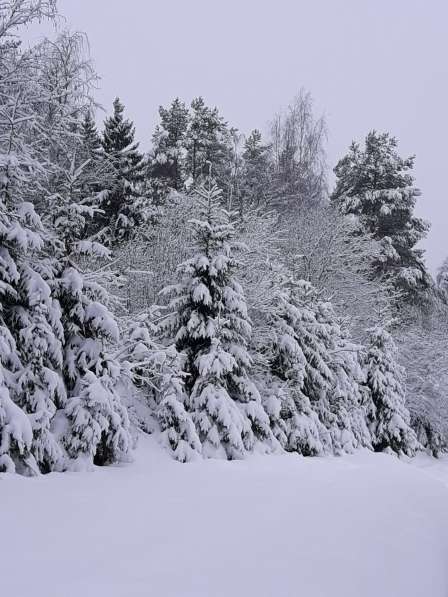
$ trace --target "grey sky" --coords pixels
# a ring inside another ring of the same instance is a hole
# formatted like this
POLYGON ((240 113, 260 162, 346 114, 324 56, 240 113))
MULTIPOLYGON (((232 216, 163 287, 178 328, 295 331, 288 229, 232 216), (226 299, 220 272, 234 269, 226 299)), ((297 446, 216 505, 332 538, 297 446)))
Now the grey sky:
POLYGON ((89 36, 92 55, 102 79, 97 99, 109 110, 114 96, 119 95, 126 104, 128 114, 136 122, 138 139, 148 148, 150 136, 157 119, 157 108, 178 96, 187 101, 202 94, 208 103, 218 106, 226 119, 245 133, 256 127, 264 130, 273 113, 286 104, 302 85, 314 95, 317 112, 326 112, 330 133, 328 152, 331 167, 342 156, 352 139, 362 139, 370 129, 387 130, 398 137, 402 154, 417 154, 416 169, 417 183, 423 192, 417 212, 432 222, 432 230, 426 243, 428 263, 433 271, 448 253, 448 200, 446 188, 448 125, 447 115, 448 101, 448 1, 441 0, 157 0, 60 0, 59 5, 69 27, 85 31, 89 36))

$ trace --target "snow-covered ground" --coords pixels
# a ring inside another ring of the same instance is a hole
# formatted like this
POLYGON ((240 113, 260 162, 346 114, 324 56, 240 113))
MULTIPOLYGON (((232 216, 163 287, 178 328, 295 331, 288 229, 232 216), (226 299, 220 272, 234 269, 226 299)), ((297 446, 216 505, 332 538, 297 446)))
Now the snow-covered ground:
POLYGON ((406 464, 393 457, 365 452, 342 458, 303 458, 292 455, 255 457, 239 462, 211 461, 182 465, 170 460, 151 439, 142 436, 133 465, 98 469, 93 473, 65 473, 29 479, 0 474, 0 597, 435 597, 448 596, 448 460, 436 461, 422 457, 406 464))

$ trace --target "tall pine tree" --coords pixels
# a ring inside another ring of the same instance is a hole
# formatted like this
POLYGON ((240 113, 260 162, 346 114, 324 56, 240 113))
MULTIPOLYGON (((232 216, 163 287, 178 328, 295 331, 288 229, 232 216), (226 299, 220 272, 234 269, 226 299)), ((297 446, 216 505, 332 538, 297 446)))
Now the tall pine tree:
POLYGON ((414 157, 402 159, 397 152, 397 141, 387 133, 381 134, 373 131, 367 135, 364 148, 353 142, 347 155, 339 161, 334 170, 337 178, 336 185, 332 195, 332 201, 345 214, 352 214, 358 218, 361 227, 381 242, 382 251, 375 263, 375 275, 390 279, 396 288, 404 293, 411 300, 430 286, 430 277, 426 270, 423 258, 423 250, 416 247, 417 243, 427 234, 428 224, 414 215, 415 204, 420 192, 414 185, 414 180, 411 173, 414 162, 414 157))
POLYGON ((189 114, 188 109, 180 99, 176 98, 168 108, 159 107, 160 123, 156 128, 152 140, 153 147, 150 155, 149 172, 155 203, 163 203, 170 188, 180 192, 183 188, 186 178, 185 169, 186 151, 186 136, 189 114))
POLYGON ((268 203, 270 194, 271 172, 271 166, 269 154, 269 146, 262 143, 261 133, 256 129, 250 133, 245 142, 242 156, 243 162, 243 168, 241 190, 241 201, 244 209, 255 207, 264 206, 268 203))
POLYGON ((208 175, 209 164, 212 164, 217 182, 222 185, 225 181, 225 171, 230 161, 229 155, 230 149, 229 133, 227 124, 221 116, 217 108, 209 108, 202 97, 198 97, 191 102, 189 122, 186 137, 187 154, 186 167, 188 180, 194 184, 208 175))

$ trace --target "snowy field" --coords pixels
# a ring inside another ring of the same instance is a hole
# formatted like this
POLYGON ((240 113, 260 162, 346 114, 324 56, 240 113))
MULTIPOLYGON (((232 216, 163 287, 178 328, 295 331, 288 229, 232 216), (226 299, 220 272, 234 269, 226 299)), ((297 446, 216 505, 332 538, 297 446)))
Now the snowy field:
POLYGON ((26 479, 19 476, 0 475, 0 597, 353 597, 446 597, 448 593, 448 460, 436 461, 421 456, 409 464, 392 457, 365 452, 342 458, 304 458, 292 455, 255 457, 239 462, 212 461, 183 465, 170 460, 151 439, 142 436, 133 465, 98 469, 93 473, 65 473, 26 479))

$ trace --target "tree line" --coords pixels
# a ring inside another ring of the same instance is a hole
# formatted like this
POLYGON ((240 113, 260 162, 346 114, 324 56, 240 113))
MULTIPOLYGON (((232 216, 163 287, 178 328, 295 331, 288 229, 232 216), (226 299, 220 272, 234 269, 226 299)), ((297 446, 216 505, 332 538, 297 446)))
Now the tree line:
POLYGON ((401 158, 396 139, 388 133, 370 132, 363 143, 354 142, 335 167, 336 183, 330 190, 325 149, 327 130, 325 120, 315 115, 311 95, 302 90, 284 111, 273 117, 266 139, 257 129, 244 136, 199 96, 188 105, 178 98, 161 108, 149 153, 140 152, 133 125, 118 97, 101 130, 96 125, 98 112, 93 91, 97 79, 84 34, 64 32, 27 49, 20 42, 20 28, 35 21, 58 18, 56 4, 53 0, 8 0, 0 8, 0 470, 32 474, 102 465, 129 458, 139 429, 155 434, 180 462, 199 457, 241 458, 253 452, 290 451, 305 455, 342 454, 360 447, 411 455, 424 448, 437 455, 447 447, 447 336, 448 268, 445 262, 436 280, 429 275, 419 243, 430 227, 413 213, 419 194, 413 175, 414 157, 401 158))

